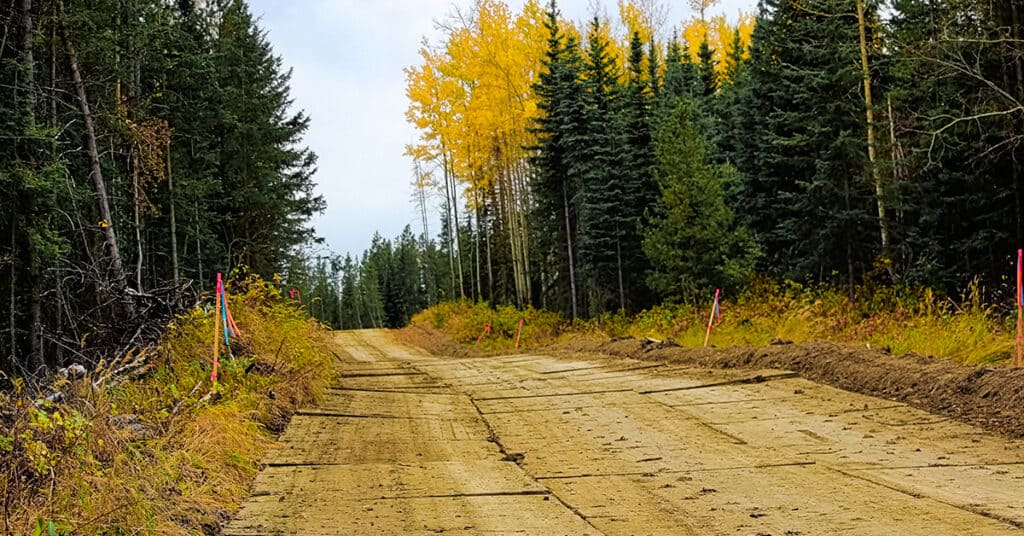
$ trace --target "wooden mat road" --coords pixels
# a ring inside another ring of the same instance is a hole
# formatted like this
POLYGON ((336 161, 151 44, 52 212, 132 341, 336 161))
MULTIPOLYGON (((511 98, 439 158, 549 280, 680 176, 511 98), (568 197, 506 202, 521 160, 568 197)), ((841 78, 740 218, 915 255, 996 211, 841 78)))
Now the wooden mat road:
POLYGON ((1024 534, 1024 444, 889 401, 853 394, 816 384, 783 370, 707 370, 595 356, 514 355, 474 359, 437 357, 399 343, 383 330, 338 333, 340 381, 321 406, 297 413, 255 482, 253 494, 224 531, 225 535, 527 534, 542 535, 818 535, 822 534, 975 535, 1024 534))

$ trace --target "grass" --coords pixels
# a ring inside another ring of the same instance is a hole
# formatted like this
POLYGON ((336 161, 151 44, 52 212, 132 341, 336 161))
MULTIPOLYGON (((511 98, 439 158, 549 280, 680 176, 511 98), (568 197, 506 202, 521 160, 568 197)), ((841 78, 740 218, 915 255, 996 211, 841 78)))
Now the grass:
MULTIPOLYGON (((844 292, 829 288, 809 288, 793 283, 759 282, 741 296, 721 302, 722 321, 715 325, 710 340, 712 346, 763 345, 776 340, 799 342, 819 340, 888 350, 895 354, 913 353, 944 358, 967 364, 994 364, 1010 361, 1014 349, 1013 336, 1015 318, 984 304, 983 291, 975 282, 959 300, 939 296, 931 290, 867 285, 858 288, 852 301, 844 292)), ((437 305, 412 319, 442 330, 462 344, 473 344, 488 321, 503 328, 480 344, 487 349, 511 349, 509 326, 525 317, 524 339, 528 347, 543 346, 569 337, 586 336, 613 338, 627 336, 674 340, 683 347, 703 346, 711 304, 697 305, 661 305, 632 316, 611 313, 595 319, 572 322, 553 314, 529 309, 521 313, 510 307, 491 308, 485 305, 460 302, 437 305)))
POLYGON ((493 307, 485 303, 475 303, 464 300, 438 304, 415 315, 412 319, 412 324, 422 324, 444 331, 458 343, 477 346, 483 350, 509 350, 514 348, 516 335, 519 330, 519 321, 523 320, 523 328, 520 337, 520 348, 534 348, 544 346, 554 341, 564 329, 564 319, 558 314, 529 307, 519 310, 514 307, 505 305, 493 307), (485 335, 485 329, 490 324, 490 333, 485 335))
POLYGON ((223 358, 218 385, 209 383, 215 313, 209 305, 181 315, 169 327, 161 343, 130 358, 149 363, 132 378, 110 378, 97 387, 93 384, 124 363, 105 363, 82 379, 60 382, 56 387, 67 393, 66 401, 55 404, 34 399, 18 380, 13 391, 0 394, 0 487, 4 533, 41 534, 213 534, 247 495, 259 463, 295 410, 322 397, 334 374, 329 332, 282 299, 273 287, 253 278, 229 290, 229 303, 244 336, 232 343, 233 358, 223 358))

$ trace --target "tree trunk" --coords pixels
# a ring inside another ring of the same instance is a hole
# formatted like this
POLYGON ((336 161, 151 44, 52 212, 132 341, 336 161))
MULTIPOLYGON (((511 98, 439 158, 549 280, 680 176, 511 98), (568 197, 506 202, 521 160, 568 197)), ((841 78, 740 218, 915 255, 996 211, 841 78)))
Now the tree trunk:
POLYGON ((861 62, 862 67, 867 137, 867 142, 869 165, 875 189, 878 219, 880 230, 881 245, 883 254, 887 254, 889 250, 889 231, 886 211, 885 190, 881 175, 876 164, 876 147, 872 92, 872 81, 869 62, 867 42, 867 25, 863 0, 856 0, 859 29, 861 62))
POLYGON ((578 315, 577 304, 577 294, 572 236, 569 211, 569 203, 567 187, 563 181, 563 203, 566 231, 568 262, 571 296, 571 309, 572 319, 576 319, 578 315))
MULTIPOLYGON (((31 0, 18 0, 20 42, 19 47, 21 70, 19 79, 16 84, 17 100, 21 122, 22 134, 28 137, 36 127, 35 71, 34 54, 34 36, 31 0)), ((26 227, 25 250, 28 257, 29 278, 28 293, 30 314, 28 370, 32 374, 38 373, 43 365, 42 340, 42 278, 40 262, 36 249, 35 239, 26 227)), ((29 147, 28 160, 34 159, 36 152, 34 147, 29 147)))
POLYGON ((175 209, 176 201, 171 162, 171 143, 169 137, 166 148, 167 154, 167 175, 169 194, 170 243, 171 247, 172 269, 172 278, 173 284, 176 288, 180 283, 180 279, 178 251, 176 232, 176 213, 175 209))
MULTIPOLYGON (((461 253, 461 239, 459 226, 458 205, 458 190, 453 170, 449 170, 449 175, 450 179, 448 183, 451 189, 449 193, 450 197, 450 206, 453 212, 454 233, 459 285, 460 298, 465 298, 465 288, 463 268, 461 253)), ((445 165, 449 167, 450 161, 446 158, 445 165)))
MULTIPOLYGON (((847 222, 845 230, 847 236, 846 243, 846 255, 848 283, 848 292, 849 300, 853 302, 855 297, 854 263, 852 246, 853 242, 853 238, 849 224, 847 222)), ((851 205, 850 198, 850 189, 849 178, 844 178, 844 199, 846 212, 849 213, 851 205)))
MULTIPOLYGON (((490 229, 486 229, 484 234, 485 240, 485 250, 487 267, 488 289, 488 302, 494 305, 494 289, 493 272, 491 246, 490 235, 490 229)), ((492 219, 489 215, 489 210, 487 210, 487 206, 485 206, 484 214, 489 223, 492 219)))
MULTIPOLYGON (((25 91, 19 93, 20 99, 24 99, 23 105, 30 106, 34 103, 34 91, 32 87, 34 83, 33 34, 33 24, 31 12, 32 0, 18 0, 18 9, 20 21, 20 61, 25 79, 20 85, 25 91)), ((26 117, 34 117, 34 106, 27 110, 26 117)))
MULTIPOLYGON (((17 355, 17 327, 16 323, 17 317, 16 286, 16 265, 12 262, 10 265, 9 296, 9 324, 10 352, 9 357, 8 370, 12 372, 14 371, 17 355)), ((16 226, 13 221, 11 226, 10 249, 13 255, 16 251, 16 226)))
POLYGON ((417 202, 420 213, 423 231, 421 245, 421 253, 420 257, 424 268, 423 273, 426 288, 428 296, 427 301, 427 305, 434 305, 435 291, 433 287, 433 279, 431 269, 431 261, 428 256, 429 246, 429 220, 427 210, 427 202, 426 189, 419 160, 414 160, 414 166, 416 178, 417 202))
POLYGON ((616 256, 617 262, 618 280, 620 303, 620 312, 624 313, 626 309, 626 305, 624 283, 623 268, 621 248, 621 239, 616 239, 616 256))
POLYGON ((360 288, 357 285, 355 289, 355 294, 353 297, 353 303, 356 315, 356 319, 359 329, 363 329, 364 327, 361 314, 360 302, 363 301, 362 293, 360 288))
POLYGON ((31 318, 29 370, 32 375, 39 375, 44 367, 44 358, 42 348, 42 293, 40 261, 33 247, 30 243, 28 249, 30 269, 30 314, 31 318))
POLYGON ((200 216, 198 208, 198 201, 194 201, 194 212, 196 224, 195 226, 196 238, 196 251, 199 285, 199 292, 201 293, 205 292, 205 288, 203 264, 202 243, 200 236, 200 216))
POLYGON ((91 178, 96 196, 107 248, 111 259, 111 268, 115 284, 119 290, 124 291, 126 287, 126 281, 124 273, 105 184, 101 169, 96 134, 88 100, 76 53, 69 37, 65 20, 63 0, 58 0, 59 16, 59 28, 68 58, 73 84, 76 90, 78 105, 85 125, 87 145, 91 169, 91 178))
POLYGON ((532 303, 533 299, 529 242, 529 227, 526 220, 530 205, 529 190, 527 183, 524 160, 520 159, 517 164, 515 173, 513 177, 515 200, 520 204, 515 213, 519 235, 519 241, 521 252, 523 285, 525 290, 524 299, 526 304, 532 303))
MULTIPOLYGON (((50 81, 49 97, 51 128, 56 128, 58 120, 57 105, 57 41, 56 24, 51 22, 50 35, 50 81)), ((52 152, 56 157, 57 149, 57 137, 54 135, 52 143, 52 152)), ((56 3, 52 4, 52 21, 56 20, 57 16, 56 3)))
MULTIPOLYGON (((1016 200, 1016 214, 1015 239, 1018 244, 1024 241, 1024 214, 1022 214, 1022 197, 1020 180, 1021 172, 1019 160, 1016 155, 1017 149, 1015 145, 1012 161, 1012 177, 1016 200)), ((1019 54, 1012 54, 1015 78, 1014 94, 1017 99, 1024 97, 1024 64, 1019 54)), ((1011 42, 1020 43, 1020 17, 1018 1, 1010 1, 1011 17, 1011 42)), ((1013 116, 1010 116, 1012 135, 1016 136, 1022 123, 1013 116)))
POLYGON ((449 173, 447 161, 447 157, 442 151, 442 163, 445 194, 445 209, 444 222, 447 223, 447 238, 451 280, 450 294, 448 299, 454 299, 456 294, 456 280, 455 255, 455 241, 453 233, 453 226, 451 216, 449 177, 449 173))
POLYGON ((475 300, 477 302, 482 301, 481 260, 480 243, 481 229, 479 191, 474 191, 473 197, 475 202, 474 213, 475 224, 474 249, 475 262, 474 262, 476 286, 475 289, 476 293, 475 300))
POLYGON ((132 179, 133 195, 133 217, 134 221, 137 255, 135 274, 136 283, 136 287, 141 293, 143 290, 142 279, 143 261, 144 257, 143 246, 143 242, 141 232, 141 189, 137 155, 133 146, 131 150, 132 179))

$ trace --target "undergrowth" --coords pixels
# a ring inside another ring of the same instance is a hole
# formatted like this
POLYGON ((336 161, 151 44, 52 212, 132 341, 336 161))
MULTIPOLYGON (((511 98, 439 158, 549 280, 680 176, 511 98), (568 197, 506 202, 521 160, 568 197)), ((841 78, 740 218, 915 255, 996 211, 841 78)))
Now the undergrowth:
POLYGON ((485 303, 474 303, 466 300, 442 303, 429 308, 413 316, 412 324, 424 324, 443 331, 458 343, 475 345, 485 350, 504 350, 513 348, 519 328, 519 321, 524 321, 520 339, 520 348, 534 348, 552 343, 564 329, 564 319, 558 314, 529 307, 519 310, 512 306, 504 305, 493 307, 485 303), (491 333, 484 333, 489 324, 491 333))
MULTIPOLYGON (((711 346, 762 345, 777 341, 803 342, 817 340, 875 348, 898 354, 912 353, 947 358, 966 364, 988 364, 1004 362, 1012 358, 1014 319, 984 303, 981 290, 975 282, 959 300, 939 296, 929 289, 866 285, 858 288, 852 301, 845 292, 829 288, 808 288, 795 283, 759 282, 740 296, 721 301, 721 322, 716 322, 710 338, 711 346)), ((558 315, 529 309, 521 312, 512 307, 491 308, 484 304, 457 302, 438 305, 416 315, 413 320, 443 331, 460 343, 473 345, 488 322, 501 328, 479 344, 486 349, 509 349, 515 323, 525 317, 524 340, 527 346, 537 347, 578 336, 672 339, 683 347, 703 346, 711 308, 710 297, 707 303, 696 305, 679 304, 658 306, 635 315, 607 314, 595 319, 570 322, 558 315)))
POLYGON ((243 336, 231 342, 231 357, 221 357, 222 368, 217 386, 210 383, 214 317, 211 303, 176 318, 157 347, 142 350, 118 363, 102 364, 81 378, 61 380, 50 389, 63 393, 60 402, 48 402, 16 379, 14 391, 0 394, 0 488, 4 534, 214 534, 247 494, 262 457, 297 408, 321 398, 333 376, 330 333, 280 297, 274 287, 254 278, 229 288, 229 304, 243 336), (126 377, 110 374, 121 367, 135 371, 126 377))

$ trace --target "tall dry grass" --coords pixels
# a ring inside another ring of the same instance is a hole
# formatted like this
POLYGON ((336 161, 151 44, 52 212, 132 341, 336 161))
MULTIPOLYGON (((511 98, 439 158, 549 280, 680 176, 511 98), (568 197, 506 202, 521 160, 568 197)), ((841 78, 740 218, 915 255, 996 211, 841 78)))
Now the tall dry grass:
MULTIPOLYGON (((1008 362, 1013 351, 1013 318, 984 303, 982 289, 974 282, 958 300, 937 295, 929 289, 868 285, 858 288, 852 301, 844 291, 828 288, 811 288, 790 282, 779 283, 759 282, 740 296, 724 299, 721 306, 723 321, 715 324, 710 340, 712 346, 763 345, 776 340, 799 342, 818 340, 883 349, 899 354, 913 353, 950 359, 967 364, 990 364, 1008 362)), ((491 308, 484 304, 457 302, 438 305, 418 314, 413 320, 442 330, 462 344, 474 344, 488 321, 498 327, 494 335, 483 340, 480 345, 489 349, 509 349, 518 318, 525 318, 524 341, 531 348, 568 338, 582 336, 672 339, 684 347, 703 346, 712 303, 710 295, 706 303, 658 306, 635 315, 607 314, 595 319, 571 322, 559 316, 530 309, 520 312, 510 307, 491 308)))
POLYGON ((216 387, 209 382, 214 324, 213 307, 197 308, 175 319, 157 348, 148 349, 143 357, 148 364, 135 377, 110 379, 97 385, 97 380, 119 364, 104 365, 81 379, 61 381, 55 386, 66 394, 65 402, 51 403, 33 398, 23 384, 16 382, 14 391, 0 394, 0 491, 3 503, 1 528, 6 533, 39 534, 214 534, 246 495, 264 454, 273 446, 273 439, 298 407, 320 399, 333 377, 333 360, 330 333, 280 297, 272 286, 251 278, 231 289, 230 305, 244 336, 231 344, 234 357, 222 358, 223 369, 216 387))

